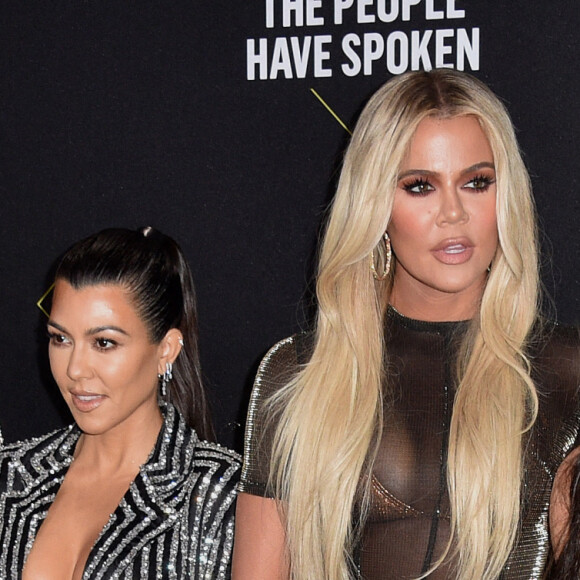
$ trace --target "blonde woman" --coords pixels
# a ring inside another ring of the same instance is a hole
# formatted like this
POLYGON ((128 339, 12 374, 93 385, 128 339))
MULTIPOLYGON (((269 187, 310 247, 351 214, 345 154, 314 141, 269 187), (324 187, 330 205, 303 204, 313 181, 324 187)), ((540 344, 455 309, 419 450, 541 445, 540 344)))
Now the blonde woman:
POLYGON ((487 87, 469 75, 449 70, 410 73, 390 80, 371 98, 360 118, 349 146, 321 250, 317 286, 318 312, 313 334, 291 337, 274 346, 261 364, 252 396, 246 438, 246 455, 238 504, 233 580, 261 579, 327 580, 405 578, 459 579, 540 578, 548 555, 547 512, 553 475, 578 436, 579 339, 573 332, 541 321, 538 309, 538 259, 535 211, 528 178, 506 109, 487 87))

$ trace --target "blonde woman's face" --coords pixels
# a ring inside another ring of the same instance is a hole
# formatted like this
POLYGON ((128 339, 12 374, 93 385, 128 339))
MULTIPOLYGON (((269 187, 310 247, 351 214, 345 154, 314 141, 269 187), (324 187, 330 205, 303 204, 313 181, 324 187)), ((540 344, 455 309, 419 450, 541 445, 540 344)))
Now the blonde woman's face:
POLYGON ((397 261, 391 300, 393 305, 405 314, 436 320, 468 318, 474 315, 485 284, 488 269, 497 249, 498 241, 496 213, 496 175, 491 147, 477 119, 470 115, 448 119, 425 118, 419 125, 411 142, 409 150, 401 165, 391 219, 387 229, 397 261))

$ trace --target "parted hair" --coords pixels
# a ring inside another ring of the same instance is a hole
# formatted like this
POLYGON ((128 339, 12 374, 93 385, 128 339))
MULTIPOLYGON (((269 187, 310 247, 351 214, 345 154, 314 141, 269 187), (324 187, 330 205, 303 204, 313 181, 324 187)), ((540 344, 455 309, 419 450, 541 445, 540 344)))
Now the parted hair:
POLYGON ((396 271, 396 261, 386 281, 375 281, 369 267, 369 254, 381 255, 381 237, 388 228, 400 167, 418 125, 425 118, 447 119, 470 114, 478 120, 491 146, 496 170, 496 208, 499 243, 479 307, 460 348, 450 433, 447 478, 451 507, 451 540, 441 560, 454 556, 458 579, 467 580, 496 579, 507 560, 517 535, 522 485, 522 438, 537 416, 537 395, 525 349, 538 314, 538 253, 535 209, 528 176, 506 108, 486 85, 466 73, 442 69, 428 72, 413 72, 391 79, 373 95, 360 116, 348 148, 320 250, 316 290, 318 307, 311 360, 268 402, 277 422, 271 464, 270 487, 279 500, 293 580, 345 580, 351 577, 353 548, 361 531, 368 509, 370 476, 383 426, 383 401, 389 401, 388 351, 385 346, 383 321, 396 271))
POLYGON ((74 244, 64 255, 57 268, 55 280, 63 279, 75 288, 104 284, 119 285, 127 290, 138 314, 148 330, 150 340, 154 344, 159 343, 170 329, 177 328, 182 332, 184 345, 173 366, 173 379, 167 384, 167 400, 175 405, 190 426, 204 439, 213 439, 213 429, 207 399, 203 385, 199 358, 196 301, 195 291, 190 268, 179 246, 173 239, 150 227, 146 227, 136 231, 119 228, 106 229, 74 244))

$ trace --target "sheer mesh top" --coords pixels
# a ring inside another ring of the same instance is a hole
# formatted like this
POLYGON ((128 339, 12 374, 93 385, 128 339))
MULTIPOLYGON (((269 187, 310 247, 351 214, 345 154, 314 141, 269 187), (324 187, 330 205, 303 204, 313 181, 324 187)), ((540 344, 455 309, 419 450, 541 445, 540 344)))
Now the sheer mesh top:
MULTIPOLYGON (((458 343, 468 326, 465 322, 432 323, 408 319, 389 307, 385 326, 391 396, 385 404, 384 430, 373 471, 371 508, 355 558, 362 578, 366 580, 403 579, 416 578, 438 559, 449 538, 450 528, 449 501, 446 484, 447 443, 454 391, 455 357, 458 343)), ((521 511, 521 529, 516 546, 504 570, 502 578, 540 579, 549 549, 547 530, 548 503, 553 477, 561 460, 575 444, 580 420, 577 395, 580 373, 579 339, 576 330, 555 326, 537 344, 533 351, 534 378, 540 397, 540 415, 526 442, 526 481, 521 511)), ((246 430, 245 459, 240 490, 265 497, 273 426, 265 421, 263 402, 295 373, 299 364, 307 361, 309 340, 304 334, 286 339, 274 346, 262 362, 254 385, 246 430)), ((453 578, 453 562, 449 561, 430 575, 433 580, 453 578)))

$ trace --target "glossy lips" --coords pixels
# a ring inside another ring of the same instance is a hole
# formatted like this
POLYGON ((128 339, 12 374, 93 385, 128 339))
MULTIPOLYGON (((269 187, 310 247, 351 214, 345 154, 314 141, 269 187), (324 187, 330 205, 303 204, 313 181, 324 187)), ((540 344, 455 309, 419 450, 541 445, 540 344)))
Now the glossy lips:
POLYGON ((448 239, 444 240, 431 250, 437 260, 444 264, 451 265, 458 265, 467 262, 472 256, 474 249, 473 243, 467 237, 463 237, 459 238, 448 239))
POLYGON ((72 403, 79 412, 89 412, 99 407, 106 397, 102 395, 81 391, 71 391, 70 394, 72 403))

